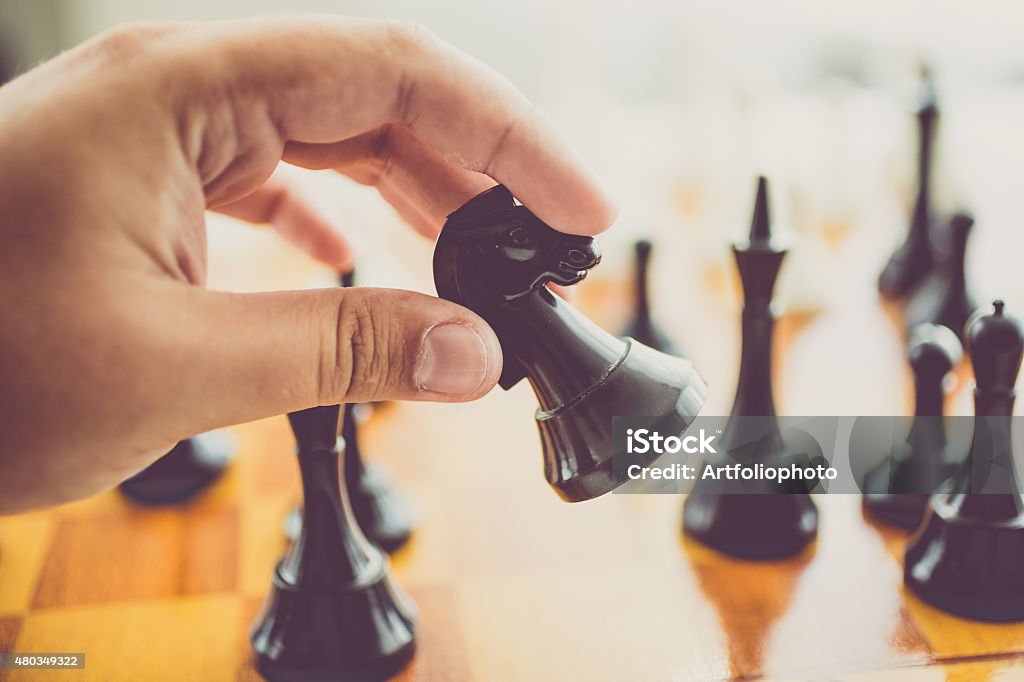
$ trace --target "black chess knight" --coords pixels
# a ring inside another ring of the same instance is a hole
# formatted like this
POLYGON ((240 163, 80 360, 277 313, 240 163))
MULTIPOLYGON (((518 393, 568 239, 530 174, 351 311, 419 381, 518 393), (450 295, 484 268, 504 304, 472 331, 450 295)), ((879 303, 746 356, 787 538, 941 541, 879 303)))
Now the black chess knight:
POLYGON ((393 675, 409 661, 415 650, 416 607, 392 579, 386 554, 366 540, 355 521, 341 479, 341 461, 344 456, 344 441, 337 437, 340 407, 336 405, 313 408, 289 414, 289 421, 297 441, 304 496, 304 516, 299 537, 275 569, 271 591, 252 630, 251 639, 257 667, 270 682, 313 682, 328 681, 377 682, 393 675))
MULTIPOLYGON (((730 418, 721 439, 721 452, 708 458, 705 467, 719 467, 732 463, 751 465, 770 463, 775 465, 802 460, 804 453, 790 453, 778 424, 772 389, 771 364, 773 327, 772 292, 786 251, 771 234, 766 178, 759 179, 749 240, 732 248, 743 286, 742 339, 741 363, 736 395, 730 418)), ((757 486, 724 484, 716 479, 704 478, 703 473, 684 503, 683 528, 687 535, 718 551, 741 558, 759 560, 780 558, 798 554, 817 536, 817 509, 803 486, 784 486, 770 481, 757 486)))
POLYGON ((566 501, 580 501, 603 495, 629 479, 612 465, 616 452, 612 436, 612 416, 644 416, 656 418, 654 426, 665 423, 689 426, 706 398, 707 386, 689 361, 660 353, 632 339, 619 339, 598 327, 545 286, 550 282, 565 285, 577 284, 601 259, 594 239, 561 233, 548 226, 515 200, 506 188, 499 185, 481 194, 450 215, 438 239, 434 254, 434 278, 439 296, 472 309, 490 324, 502 345, 504 363, 500 384, 506 390, 527 377, 541 405, 535 417, 541 436, 547 480, 566 501))
POLYGON ((993 622, 1024 621, 1024 503, 1013 457, 1011 428, 1016 382, 1024 352, 1024 326, 1018 319, 1005 313, 1003 301, 996 301, 991 309, 977 312, 968 325, 966 343, 975 375, 975 429, 970 451, 949 484, 949 489, 932 496, 922 524, 907 545, 904 564, 904 581, 909 590, 931 605, 962 617, 993 622))

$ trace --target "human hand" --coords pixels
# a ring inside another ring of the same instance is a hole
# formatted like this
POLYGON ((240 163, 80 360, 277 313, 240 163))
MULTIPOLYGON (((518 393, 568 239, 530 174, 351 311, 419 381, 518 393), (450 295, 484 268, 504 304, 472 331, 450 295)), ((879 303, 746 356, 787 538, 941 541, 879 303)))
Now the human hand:
POLYGON ((163 24, 119 28, 70 51, 0 88, 0 275, 4 315, 0 344, 0 513, 77 498, 110 487, 154 460, 180 439, 209 429, 323 404, 384 399, 466 401, 487 393, 501 373, 501 355, 496 336, 480 318, 454 303, 411 292, 358 288, 248 294, 213 292, 202 288, 206 274, 205 209, 217 209, 252 220, 273 222, 317 257, 343 268, 350 259, 344 244, 279 186, 261 187, 281 160, 307 168, 334 169, 376 188, 420 233, 435 237, 448 213, 498 179, 554 228, 591 235, 609 227, 615 211, 595 180, 524 97, 493 71, 412 25, 332 17, 197 24, 163 24))

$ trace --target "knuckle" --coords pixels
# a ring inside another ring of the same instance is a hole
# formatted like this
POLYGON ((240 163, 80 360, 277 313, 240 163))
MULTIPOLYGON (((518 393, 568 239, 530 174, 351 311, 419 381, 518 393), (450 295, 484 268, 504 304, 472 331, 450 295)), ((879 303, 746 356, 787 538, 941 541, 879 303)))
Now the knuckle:
POLYGON ((440 40, 434 33, 418 22, 410 20, 388 20, 386 24, 388 36, 391 42, 400 52, 405 53, 421 54, 435 47, 440 40))
POLYGON ((163 33, 163 28, 160 24, 144 23, 127 23, 118 25, 105 31, 96 38, 93 43, 93 52, 101 56, 118 59, 122 59, 136 55, 143 51, 157 36, 163 33))
POLYGON ((336 346, 334 394, 346 400, 371 398, 380 395, 383 388, 389 385, 393 369, 389 357, 389 330, 386 322, 387 318, 379 303, 373 297, 344 295, 339 305, 338 321, 336 332, 336 346))
POLYGON ((387 177, 392 170, 396 130, 393 125, 388 124, 381 127, 372 140, 370 154, 374 176, 374 184, 378 184, 387 177))

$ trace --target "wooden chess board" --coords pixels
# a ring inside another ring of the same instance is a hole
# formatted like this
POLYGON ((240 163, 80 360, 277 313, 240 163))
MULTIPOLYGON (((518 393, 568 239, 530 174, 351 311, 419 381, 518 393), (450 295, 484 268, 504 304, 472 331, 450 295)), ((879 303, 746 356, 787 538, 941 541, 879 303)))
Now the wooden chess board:
MULTIPOLYGON (((396 576, 420 606, 419 651, 399 681, 676 682, 730 678, 796 680, 1024 680, 1024 625, 991 625, 964 621, 936 611, 905 592, 900 582, 904 533, 883 528, 863 517, 858 496, 820 496, 820 538, 803 556, 785 562, 747 563, 728 559, 686 541, 680 534, 681 496, 613 494, 575 506, 561 502, 543 481, 531 390, 524 384, 468 405, 391 404, 377 410, 360 432, 367 458, 385 462, 420 510, 415 539, 391 558, 396 576)), ((241 454, 221 482, 188 504, 162 509, 139 508, 113 492, 51 510, 0 519, 0 651, 86 653, 85 670, 0 672, 0 680, 175 680, 260 680, 250 661, 248 631, 269 585, 273 566, 286 547, 281 522, 297 499, 299 484, 291 436, 283 416, 236 427, 241 454)), ((783 414, 891 414, 908 410, 909 388, 899 331, 872 293, 880 256, 856 257, 868 245, 851 235, 839 248, 851 266, 833 295, 839 303, 817 315, 784 316, 778 328, 776 394, 783 414)), ((727 293, 728 272, 707 277, 707 291, 674 301, 665 296, 656 312, 683 305, 687 314, 663 320, 704 373, 713 389, 705 414, 727 414, 732 400, 738 354, 737 306, 727 293)), ((582 286, 581 305, 611 327, 622 308, 622 283, 594 281, 582 286)), ((958 410, 970 409, 964 375, 950 403, 958 410)))

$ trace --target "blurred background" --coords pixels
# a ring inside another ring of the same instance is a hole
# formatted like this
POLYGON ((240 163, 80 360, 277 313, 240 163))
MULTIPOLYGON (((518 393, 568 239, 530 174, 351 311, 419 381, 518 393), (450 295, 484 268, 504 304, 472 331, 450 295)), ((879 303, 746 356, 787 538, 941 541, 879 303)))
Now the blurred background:
MULTIPOLYGON (((722 298, 707 293, 723 288, 737 307, 728 242, 748 228, 756 173, 769 174, 775 222, 786 225, 795 241, 779 287, 780 302, 790 311, 814 315, 852 305, 842 292, 859 289, 857 300, 870 300, 878 270, 906 232, 916 189, 916 107, 923 64, 934 72, 941 114, 933 189, 936 216, 962 207, 976 215, 976 226, 967 256, 968 277, 980 302, 997 295, 1013 301, 1020 285, 1011 255, 1024 252, 1022 172, 1024 103, 1024 10, 1015 2, 960 3, 895 0, 852 3, 633 0, 629 5, 563 0, 453 2, 398 0, 178 0, 173 3, 138 0, 0 0, 0 74, 13 75, 117 23, 143 20, 226 19, 289 11, 313 11, 414 19, 504 74, 553 117, 613 190, 623 208, 616 228, 600 238, 606 259, 583 288, 609 283, 600 299, 628 283, 632 241, 642 235, 655 240, 652 292, 655 314, 698 363, 719 350, 719 335, 695 332, 694 321, 708 319, 702 306, 722 306, 722 298)), ((300 176, 309 196, 355 244, 361 283, 430 290, 430 244, 415 236, 373 192, 331 174, 291 170, 300 176)), ((330 285, 333 279, 267 230, 256 230, 221 217, 211 217, 211 286, 242 290, 330 285)), ((735 338, 735 325, 720 330, 735 338)))

